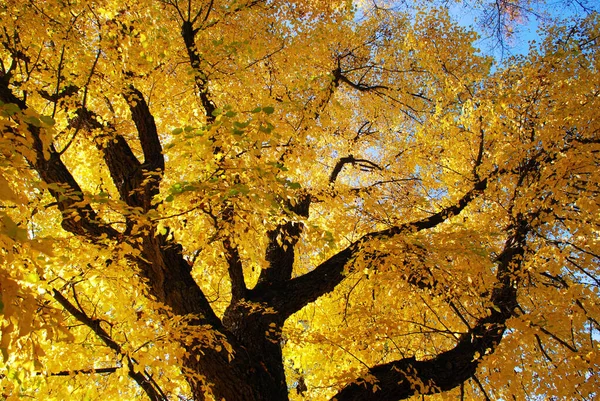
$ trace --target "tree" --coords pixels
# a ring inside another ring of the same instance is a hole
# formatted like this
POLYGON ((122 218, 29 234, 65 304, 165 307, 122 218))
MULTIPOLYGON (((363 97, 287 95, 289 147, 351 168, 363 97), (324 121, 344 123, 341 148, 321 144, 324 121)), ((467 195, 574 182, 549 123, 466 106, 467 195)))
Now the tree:
POLYGON ((339 1, 104 1, 6 0, 0 7, 2 22, 0 57, 0 216, 2 399, 149 399, 286 400, 290 399, 397 400, 418 396, 431 399, 592 399, 598 389, 600 310, 599 288, 600 86, 597 15, 553 28, 544 43, 532 48, 530 54, 498 65, 471 46, 477 35, 453 24, 443 10, 409 13, 339 1))

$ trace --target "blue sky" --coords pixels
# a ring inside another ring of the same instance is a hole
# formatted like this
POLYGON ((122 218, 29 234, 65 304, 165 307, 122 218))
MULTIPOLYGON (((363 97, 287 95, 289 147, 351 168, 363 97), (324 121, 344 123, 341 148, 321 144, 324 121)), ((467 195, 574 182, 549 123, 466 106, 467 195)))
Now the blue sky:
MULTIPOLYGON (((545 24, 541 17, 546 21, 583 17, 587 13, 600 10, 600 0, 558 0, 540 1, 532 0, 529 13, 525 13, 525 18, 523 22, 515 26, 515 33, 506 40, 504 49, 499 47, 495 38, 491 37, 491 32, 484 30, 481 23, 484 17, 482 7, 491 7, 489 2, 474 8, 460 3, 449 6, 450 15, 463 26, 474 28, 482 36, 476 45, 484 52, 492 54, 498 59, 509 56, 527 54, 531 41, 541 42, 543 35, 539 29, 545 24)), ((472 4, 476 2, 465 2, 472 4)))

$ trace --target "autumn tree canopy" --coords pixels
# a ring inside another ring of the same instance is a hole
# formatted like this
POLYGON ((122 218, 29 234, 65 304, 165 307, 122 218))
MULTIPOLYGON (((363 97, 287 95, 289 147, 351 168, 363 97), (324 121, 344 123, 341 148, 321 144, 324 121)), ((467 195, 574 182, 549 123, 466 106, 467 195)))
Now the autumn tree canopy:
MULTIPOLYGON (((496 62, 473 47, 478 34, 458 26, 441 7, 407 8, 346 1, 265 0, 3 0, 0 4, 0 251, 1 327, 0 398, 8 400, 225 400, 229 401, 459 399, 495 400, 594 399, 600 387, 600 206, 600 20, 595 12, 546 28, 547 36, 526 55, 496 62)), ((517 1, 496 1, 496 16, 518 24, 517 1)))

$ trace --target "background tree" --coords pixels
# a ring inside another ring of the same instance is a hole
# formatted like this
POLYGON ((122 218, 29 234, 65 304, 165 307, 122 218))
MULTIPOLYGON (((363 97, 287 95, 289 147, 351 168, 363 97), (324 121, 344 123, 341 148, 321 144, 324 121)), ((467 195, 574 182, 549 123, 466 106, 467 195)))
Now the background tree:
POLYGON ((553 27, 547 40, 528 54, 497 66, 471 46, 477 35, 453 24, 443 10, 412 13, 346 2, 282 1, 29 1, 7 0, 0 7, 2 30, 0 40, 0 217, 2 396, 6 399, 167 399, 286 400, 290 399, 399 400, 418 395, 435 399, 482 399, 595 398, 598 386, 599 250, 598 232, 600 75, 598 54, 599 22, 596 13, 573 24, 553 27))

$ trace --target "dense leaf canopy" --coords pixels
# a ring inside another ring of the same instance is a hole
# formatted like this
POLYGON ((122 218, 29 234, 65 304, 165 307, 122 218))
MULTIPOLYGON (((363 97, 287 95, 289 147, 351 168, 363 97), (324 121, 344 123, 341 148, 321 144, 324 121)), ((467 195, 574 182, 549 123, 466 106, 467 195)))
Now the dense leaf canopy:
MULTIPOLYGON (((496 62, 473 47, 478 34, 458 26, 443 8, 384 7, 373 2, 298 0, 269 1, 257 0, 1 0, 0 5, 0 351, 0 399, 80 400, 282 400, 519 399, 592 399, 598 396, 600 360, 600 204, 600 20, 595 12, 547 27, 545 38, 525 55, 496 62)), ((502 40, 529 3, 496 1, 497 33, 502 40)))

